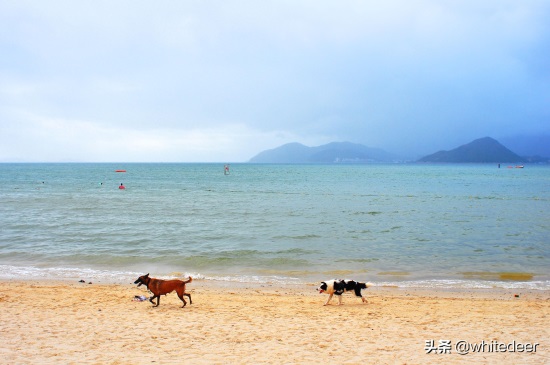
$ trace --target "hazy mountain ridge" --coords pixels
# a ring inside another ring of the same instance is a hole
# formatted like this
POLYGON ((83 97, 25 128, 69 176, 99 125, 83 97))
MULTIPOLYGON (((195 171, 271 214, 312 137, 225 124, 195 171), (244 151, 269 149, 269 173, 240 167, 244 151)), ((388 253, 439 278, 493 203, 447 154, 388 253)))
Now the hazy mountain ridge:
POLYGON ((419 162, 433 162, 456 163, 496 163, 505 162, 522 163, 527 162, 527 159, 518 155, 507 148, 494 139, 489 137, 485 137, 473 141, 469 143, 448 151, 439 151, 435 153, 419 159, 419 162))
MULTIPOLYGON (((261 152, 248 161, 252 163, 373 163, 406 162, 406 159, 379 148, 371 148, 363 145, 346 142, 336 142, 314 147, 309 147, 296 142, 286 144, 279 147, 261 152)), ((550 162, 548 158, 538 156, 522 157, 509 149, 496 140, 490 137, 483 137, 448 151, 439 151, 421 158, 417 162, 450 163, 501 163, 550 162)))
POLYGON ((371 148, 360 144, 356 144, 348 142, 334 142, 314 147, 308 147, 299 143, 289 143, 276 148, 264 151, 253 157, 249 162, 256 163, 356 163, 379 162, 393 162, 401 159, 398 156, 377 148, 371 148))

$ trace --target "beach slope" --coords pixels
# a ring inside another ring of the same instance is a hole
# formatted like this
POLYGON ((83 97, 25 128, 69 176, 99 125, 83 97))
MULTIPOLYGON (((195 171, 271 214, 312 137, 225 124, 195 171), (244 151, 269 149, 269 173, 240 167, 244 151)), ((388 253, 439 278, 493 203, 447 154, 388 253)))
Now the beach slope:
POLYGON ((332 305, 322 306, 327 296, 316 293, 314 285, 296 288, 204 286, 198 280, 188 287, 194 303, 183 308, 175 293, 162 297, 159 308, 152 308, 151 303, 133 301, 134 295, 149 295, 145 289, 130 285, 4 281, 0 283, 1 329, 3 344, 0 348, 0 356, 5 364, 173 364, 263 364, 423 364, 430 363, 537 364, 550 363, 548 326, 550 310, 549 293, 542 291, 517 294, 512 292, 484 293, 471 292, 453 293, 374 288, 365 291, 369 303, 365 304, 350 294, 345 294, 342 307, 333 299, 332 305), (459 341, 469 342, 470 353, 461 356, 458 347, 459 341))

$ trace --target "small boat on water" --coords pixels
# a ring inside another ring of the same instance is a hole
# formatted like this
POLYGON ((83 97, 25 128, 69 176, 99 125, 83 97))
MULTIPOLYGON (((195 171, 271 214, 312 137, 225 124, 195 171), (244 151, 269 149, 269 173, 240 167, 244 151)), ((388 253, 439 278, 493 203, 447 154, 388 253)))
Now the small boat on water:
POLYGON ((115 170, 115 172, 119 173, 126 172, 126 170, 120 169, 119 170, 115 170))

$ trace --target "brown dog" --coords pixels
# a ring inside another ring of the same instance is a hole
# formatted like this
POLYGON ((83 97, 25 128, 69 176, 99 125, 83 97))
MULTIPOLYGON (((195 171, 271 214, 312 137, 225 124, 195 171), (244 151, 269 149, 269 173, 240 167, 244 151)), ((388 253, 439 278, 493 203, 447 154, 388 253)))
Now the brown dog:
POLYGON ((149 273, 140 277, 133 283, 138 285, 138 287, 143 284, 154 294, 149 300, 155 307, 159 306, 160 300, 160 295, 165 295, 170 293, 175 290, 177 293, 178 297, 182 300, 183 304, 182 308, 186 306, 187 302, 185 300, 183 296, 188 296, 190 304, 192 304, 191 295, 185 292, 185 288, 186 284, 192 282, 192 277, 189 277, 189 280, 185 281, 175 279, 173 280, 165 280, 150 278, 149 273), (154 298, 157 298, 156 306, 153 301, 154 298))

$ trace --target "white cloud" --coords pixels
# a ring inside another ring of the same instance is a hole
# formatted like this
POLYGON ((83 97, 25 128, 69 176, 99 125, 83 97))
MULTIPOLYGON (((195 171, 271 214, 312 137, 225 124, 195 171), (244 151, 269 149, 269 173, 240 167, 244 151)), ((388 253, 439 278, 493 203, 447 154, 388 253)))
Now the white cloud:
POLYGON ((246 161, 266 146, 273 147, 293 141, 298 137, 285 132, 278 131, 266 133, 251 129, 241 124, 230 124, 215 128, 197 128, 186 130, 161 128, 135 129, 124 126, 107 126, 89 121, 50 118, 27 113, 19 113, 20 121, 16 128, 11 125, 0 125, 0 162, 18 161, 23 162, 35 161, 48 162, 62 161, 69 162, 103 161, 148 162, 160 161, 167 162, 237 162, 246 161))
POLYGON ((541 1, 473 1, 447 2, 432 0, 404 1, 229 1, 190 2, 96 1, 1 2, 0 11, 0 160, 20 159, 77 160, 184 161, 247 160, 261 150, 294 140, 311 145, 337 140, 348 140, 388 149, 417 149, 420 136, 428 153, 446 143, 465 142, 506 126, 508 132, 548 129, 539 121, 548 119, 550 72, 544 61, 550 56, 549 2, 541 1), (448 137, 448 131, 458 125, 463 126, 448 137))

